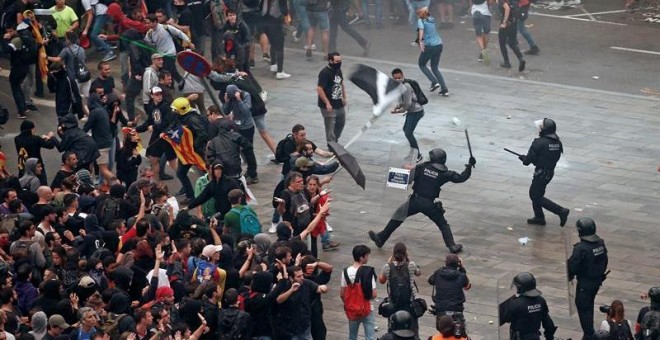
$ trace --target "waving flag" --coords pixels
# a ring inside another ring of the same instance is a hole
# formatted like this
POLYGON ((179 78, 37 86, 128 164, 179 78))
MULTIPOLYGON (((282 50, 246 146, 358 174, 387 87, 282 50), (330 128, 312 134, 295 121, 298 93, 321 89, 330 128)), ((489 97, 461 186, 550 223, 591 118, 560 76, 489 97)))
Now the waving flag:
POLYGON ((203 171, 206 171, 206 167, 204 159, 196 153, 193 147, 193 134, 186 126, 180 126, 159 135, 172 146, 179 160, 184 164, 191 164, 196 166, 203 171))
POLYGON ((366 92, 371 98, 373 102, 373 112, 374 116, 378 117, 405 91, 405 87, 383 73, 369 66, 359 64, 351 75, 350 80, 357 86, 366 92))

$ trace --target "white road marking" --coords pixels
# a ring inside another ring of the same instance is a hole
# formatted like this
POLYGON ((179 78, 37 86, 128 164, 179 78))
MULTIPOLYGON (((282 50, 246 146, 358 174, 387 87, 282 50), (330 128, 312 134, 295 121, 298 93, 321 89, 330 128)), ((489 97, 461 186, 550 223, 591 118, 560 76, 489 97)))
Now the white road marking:
POLYGON ((596 21, 596 18, 590 13, 582 6, 579 6, 579 7, 584 13, 586 15, 590 18, 591 21, 596 21))
POLYGON ((531 13, 530 11, 530 15, 531 15, 554 18, 565 19, 581 21, 606 24, 621 26, 628 26, 627 24, 607 21, 597 20, 593 20, 571 16, 566 16, 556 15, 541 13, 531 13))
POLYGON ((578 17, 585 16, 598 15, 613 14, 626 12, 629 10, 614 10, 610 11, 594 12, 591 13, 585 12, 585 14, 580 14, 566 15, 566 17, 578 17))
POLYGON ((645 50, 630 48, 614 46, 612 46, 609 48, 616 50, 632 52, 648 54, 656 55, 660 55, 660 52, 655 51, 645 50))

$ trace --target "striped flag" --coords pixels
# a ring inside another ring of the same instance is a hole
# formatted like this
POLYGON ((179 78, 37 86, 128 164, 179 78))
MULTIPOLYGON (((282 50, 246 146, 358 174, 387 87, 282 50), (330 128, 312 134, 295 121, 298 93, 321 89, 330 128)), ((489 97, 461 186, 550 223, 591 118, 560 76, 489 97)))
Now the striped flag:
POLYGON ((196 153, 193 147, 193 135, 190 129, 184 126, 179 126, 159 135, 172 146, 179 160, 184 164, 191 164, 196 166, 203 171, 206 171, 206 164, 202 157, 196 153))

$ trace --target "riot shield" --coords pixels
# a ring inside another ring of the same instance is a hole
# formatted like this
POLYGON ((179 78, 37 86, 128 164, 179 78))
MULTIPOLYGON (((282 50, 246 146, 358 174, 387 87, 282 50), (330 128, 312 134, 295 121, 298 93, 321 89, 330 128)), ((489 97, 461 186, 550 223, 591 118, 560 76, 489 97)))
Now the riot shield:
POLYGON ((497 280, 497 288, 496 292, 498 317, 497 323, 498 327, 498 340, 506 340, 510 339, 510 323, 502 323, 506 309, 506 306, 510 299, 515 297, 516 292, 515 287, 512 287, 513 278, 518 274, 516 273, 505 273, 507 274, 497 280))
POLYGON ((576 290, 576 286, 575 279, 571 281, 568 281, 568 260, 572 254, 573 246, 578 241, 578 237, 575 233, 575 229, 567 227, 561 230, 562 237, 564 241, 565 255, 566 272, 567 286, 567 294, 569 310, 569 315, 572 316, 575 314, 576 310, 575 300, 576 290))

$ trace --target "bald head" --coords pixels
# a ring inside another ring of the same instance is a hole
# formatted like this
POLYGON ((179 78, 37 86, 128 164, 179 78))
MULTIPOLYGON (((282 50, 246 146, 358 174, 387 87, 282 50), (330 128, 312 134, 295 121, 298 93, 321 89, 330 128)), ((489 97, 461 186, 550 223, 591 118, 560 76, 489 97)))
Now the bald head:
POLYGON ((52 190, 50 187, 46 186, 40 186, 37 190, 36 192, 40 200, 44 201, 49 202, 52 200, 53 196, 52 190))

